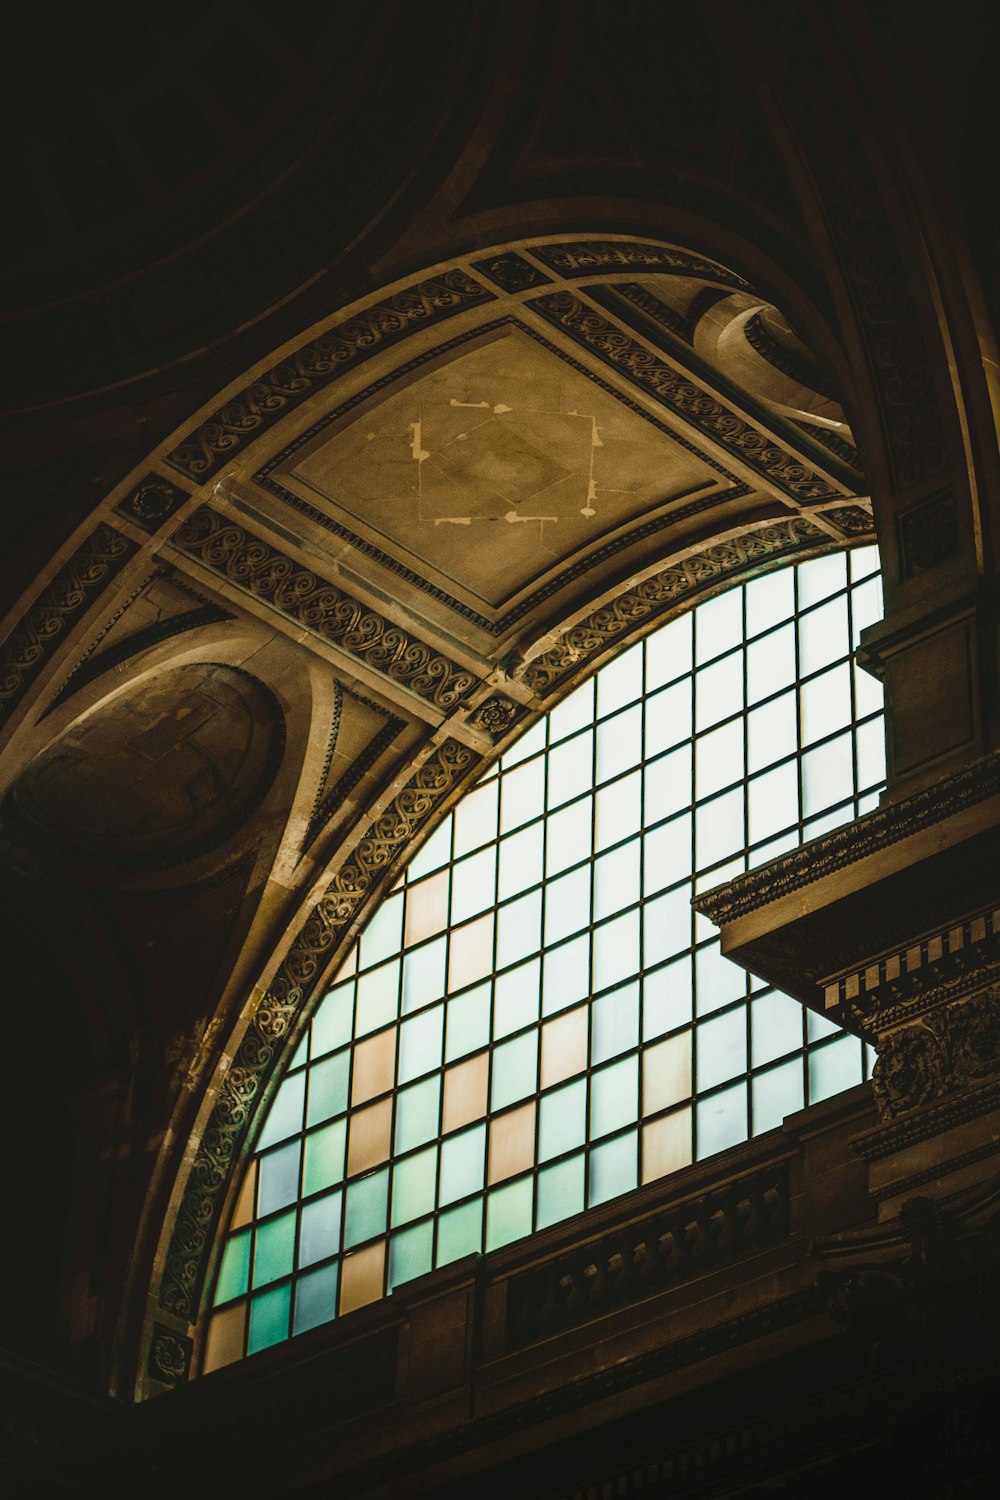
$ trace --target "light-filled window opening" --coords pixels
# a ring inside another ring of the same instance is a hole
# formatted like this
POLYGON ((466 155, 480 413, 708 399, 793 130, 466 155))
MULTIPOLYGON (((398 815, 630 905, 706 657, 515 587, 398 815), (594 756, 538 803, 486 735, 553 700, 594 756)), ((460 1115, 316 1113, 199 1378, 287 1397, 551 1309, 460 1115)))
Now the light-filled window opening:
POLYGON ((472 1252, 488 1252, 780 1124, 786 1115, 862 1081, 872 1061, 860 1041, 721 958, 715 928, 691 909, 691 897, 875 807, 885 774, 881 687, 852 662, 860 631, 882 616, 877 551, 870 546, 783 568, 714 597, 624 651, 527 732, 437 828, 376 912, 319 1005, 272 1104, 225 1238, 204 1365, 214 1369, 381 1298, 400 1284, 472 1252))

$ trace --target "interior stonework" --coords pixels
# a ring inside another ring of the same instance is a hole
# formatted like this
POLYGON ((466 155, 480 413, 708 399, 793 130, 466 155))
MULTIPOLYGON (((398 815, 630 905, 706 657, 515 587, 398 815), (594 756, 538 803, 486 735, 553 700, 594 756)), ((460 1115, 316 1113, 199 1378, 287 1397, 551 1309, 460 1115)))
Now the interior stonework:
POLYGON ((0 906, 8 1014, 42 1026, 41 1043, 10 1044, 4 1108, 9 1226, 0 1239, 4 1480, 15 1495, 344 1494, 380 1497, 522 1492, 541 1500, 608 1494, 995 1493, 998 1360, 996 1170, 1000 948, 997 609, 997 224, 985 186, 996 157, 994 18, 971 0, 947 16, 909 5, 569 3, 413 11, 400 3, 272 10, 215 0, 199 12, 89 18, 11 50, 17 209, 4 249, 10 384, 3 403, 4 547, 0 551, 0 906), (732 955, 878 1048, 875 1082, 789 1118, 775 1131, 487 1256, 445 1267, 326 1328, 199 1379, 210 1291, 245 1163, 284 1068, 344 956, 414 852, 491 763, 589 674, 677 613, 758 572, 877 539, 886 617, 864 631, 859 657, 885 684, 888 788, 878 811, 696 901, 732 955))

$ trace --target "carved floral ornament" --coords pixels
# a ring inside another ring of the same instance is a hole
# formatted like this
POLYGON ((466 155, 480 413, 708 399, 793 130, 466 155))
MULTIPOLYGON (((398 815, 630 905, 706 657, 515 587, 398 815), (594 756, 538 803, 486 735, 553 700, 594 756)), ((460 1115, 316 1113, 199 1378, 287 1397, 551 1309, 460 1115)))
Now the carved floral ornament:
POLYGON ((995 1078, 1000 1062, 1000 981, 984 990, 879 1037, 879 1056, 873 1076, 876 1099, 883 1119, 893 1119, 907 1111, 995 1078))

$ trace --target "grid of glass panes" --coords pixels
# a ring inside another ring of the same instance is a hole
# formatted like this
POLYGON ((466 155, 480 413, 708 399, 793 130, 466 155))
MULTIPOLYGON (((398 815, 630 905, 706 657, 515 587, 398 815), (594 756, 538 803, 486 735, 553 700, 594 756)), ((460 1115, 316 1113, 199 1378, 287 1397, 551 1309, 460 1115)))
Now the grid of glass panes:
POLYGON ((226 1239, 205 1358, 210 1369, 374 1301, 401 1283, 471 1252, 491 1250, 779 1124, 785 1115, 862 1080, 868 1064, 859 1041, 723 960, 713 925, 692 912, 691 897, 874 807, 884 774, 881 689, 851 662, 859 631, 882 615, 876 549, 865 548, 788 567, 721 594, 625 651, 530 730, 439 827, 375 914, 322 1002, 273 1103, 226 1239))

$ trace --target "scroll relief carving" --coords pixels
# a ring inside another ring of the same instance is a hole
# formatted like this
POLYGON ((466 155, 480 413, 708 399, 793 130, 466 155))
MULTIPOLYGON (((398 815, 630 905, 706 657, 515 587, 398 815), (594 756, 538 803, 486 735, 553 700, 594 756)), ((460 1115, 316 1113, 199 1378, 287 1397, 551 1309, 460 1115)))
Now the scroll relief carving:
POLYGON ((229 520, 203 506, 174 536, 174 544, 227 581, 263 600, 290 619, 319 635, 443 710, 450 710, 477 685, 476 677, 367 606, 229 520))
POLYGON ((826 540, 826 534, 805 518, 792 518, 713 546, 648 579, 609 602, 566 631, 557 644, 530 662, 524 673, 524 680, 538 695, 546 695, 561 678, 612 644, 619 636, 687 596, 693 595, 758 560, 781 556, 826 540))
POLYGON ((894 1119, 907 1111, 992 1079, 1000 1069, 1000 981, 975 995, 955 1003, 944 1010, 923 1015, 920 1019, 878 1038, 879 1057, 872 1075, 876 1099, 882 1119, 894 1119))
POLYGON ((316 987, 363 906, 406 855, 414 839, 453 790, 481 764, 476 752, 450 739, 436 749, 379 817, 374 820, 307 918, 293 942, 268 991, 263 995, 221 1086, 218 1099, 198 1149, 170 1242, 159 1304, 167 1311, 190 1319, 195 1314, 226 1186, 239 1157, 264 1084, 269 1080, 282 1053, 283 1038, 316 987))

